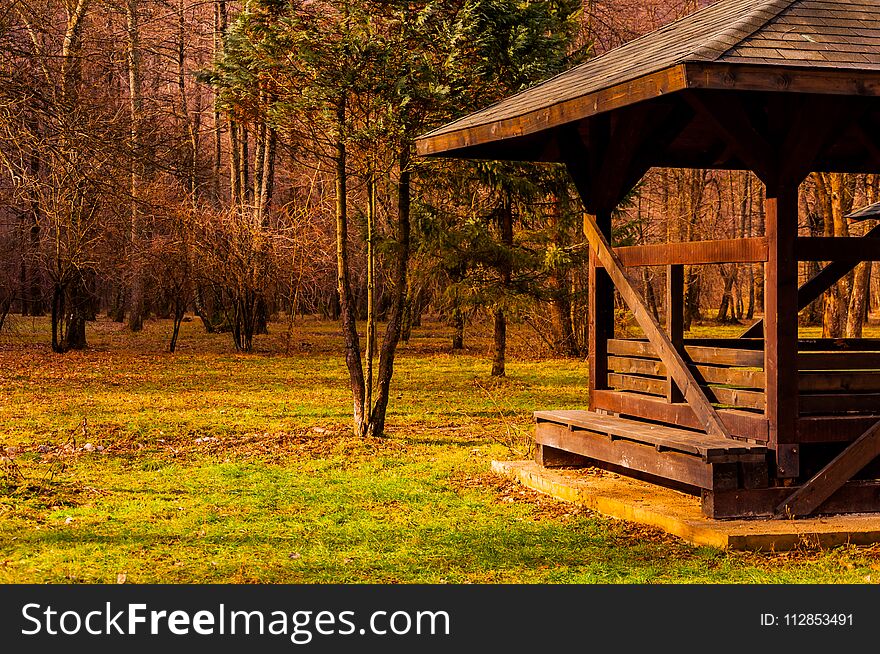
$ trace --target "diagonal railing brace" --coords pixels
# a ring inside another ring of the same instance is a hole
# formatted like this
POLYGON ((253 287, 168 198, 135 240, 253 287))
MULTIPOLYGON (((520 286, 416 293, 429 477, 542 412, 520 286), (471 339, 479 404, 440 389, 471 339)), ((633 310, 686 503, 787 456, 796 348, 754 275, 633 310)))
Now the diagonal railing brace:
POLYGON ((701 388, 678 350, 642 301, 639 295, 626 277, 623 265, 600 230, 594 216, 585 213, 584 226, 585 234, 592 249, 639 325, 665 365, 669 374, 681 391, 685 400, 694 412, 708 434, 728 438, 732 438, 720 417, 701 388))

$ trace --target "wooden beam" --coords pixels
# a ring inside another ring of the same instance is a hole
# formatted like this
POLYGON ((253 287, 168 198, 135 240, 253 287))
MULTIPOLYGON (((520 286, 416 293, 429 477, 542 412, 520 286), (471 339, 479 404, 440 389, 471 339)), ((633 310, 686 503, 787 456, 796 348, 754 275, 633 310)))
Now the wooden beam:
MULTIPOLYGON (((731 347, 723 347, 690 345, 685 341, 684 351, 689 362, 697 364, 704 364, 720 366, 735 366, 753 368, 761 368, 764 363, 764 355, 762 350, 739 349, 731 347)), ((608 343, 608 353, 620 356, 651 358, 655 359, 660 358, 657 351, 650 342, 642 340, 626 339, 614 339, 608 343)))
MULTIPOLYGON (((681 264, 667 266, 666 305, 666 330, 671 343, 679 354, 683 353, 684 329, 684 268, 681 264)), ((673 403, 683 402, 684 397, 682 392, 675 382, 670 372, 667 370, 665 395, 668 402, 673 403)))
MULTIPOLYGON (((719 384, 734 387, 759 390, 764 388, 765 383, 763 370, 750 370, 741 368, 691 364, 691 368, 700 384, 719 384)), ((661 361, 656 360, 611 356, 608 361, 609 369, 622 374, 630 374, 660 378, 666 376, 666 369, 661 361)))
POLYGON ((682 391, 685 400, 701 421, 701 427, 709 434, 729 438, 730 434, 694 377, 681 355, 644 304, 627 278, 622 265, 610 246, 594 217, 585 213, 584 229, 592 251, 603 265, 618 292, 631 311, 637 323, 642 329, 664 363, 672 378, 682 391))
MULTIPOLYGON (((608 389, 608 342, 614 338, 614 288, 611 280, 606 271, 599 267, 596 254, 591 250, 589 261, 588 294, 587 308, 589 317, 588 350, 589 380, 588 385, 589 392, 588 403, 589 408, 593 409, 593 399, 597 390, 608 389)), ((596 218, 610 234, 611 227, 611 213, 606 213, 596 218)))
MULTIPOLYGON (((596 408, 617 414, 632 416, 651 421, 655 421, 693 429, 701 429, 700 422, 689 405, 684 403, 676 404, 669 404, 664 399, 630 393, 607 390, 596 391, 594 400, 596 408)), ((724 422, 731 434, 738 438, 762 442, 768 441, 768 424, 763 415, 735 409, 718 409, 717 413, 724 422)))
POLYGON ((796 253, 799 261, 822 261, 845 262, 853 268, 860 261, 880 261, 880 239, 860 237, 798 237, 796 244, 796 253))
POLYGON ((868 370, 875 370, 880 369, 880 352, 860 351, 835 351, 831 352, 811 351, 802 351, 797 354, 797 370, 802 371, 868 370))
POLYGON ((766 416, 769 422, 771 443, 777 450, 777 477, 794 478, 799 475, 799 449, 796 445, 798 412, 798 335, 797 331, 798 271, 795 252, 798 224, 798 184, 788 184, 777 188, 768 187, 765 203, 766 231, 768 242, 768 261, 765 266, 765 330, 764 369, 766 377, 766 416))
POLYGON ((767 258, 767 243, 765 238, 746 238, 740 239, 672 243, 637 246, 620 247, 613 249, 625 267, 647 266, 690 265, 725 263, 752 263, 765 262, 767 258))
POLYGON ((783 517, 808 516, 880 454, 880 420, 861 436, 807 482, 783 501, 776 509, 776 515, 783 517))
MULTIPOLYGON (((717 519, 772 517, 781 501, 792 494, 792 487, 761 488, 709 491, 703 491, 703 513, 709 517, 717 519)), ((850 481, 817 508, 816 513, 830 514, 874 513, 880 511, 880 481, 850 481)))
POLYGON ((688 88, 751 91, 759 91, 858 96, 880 96, 880 70, 838 70, 805 66, 779 65, 757 65, 705 62, 685 63, 687 83, 688 88))

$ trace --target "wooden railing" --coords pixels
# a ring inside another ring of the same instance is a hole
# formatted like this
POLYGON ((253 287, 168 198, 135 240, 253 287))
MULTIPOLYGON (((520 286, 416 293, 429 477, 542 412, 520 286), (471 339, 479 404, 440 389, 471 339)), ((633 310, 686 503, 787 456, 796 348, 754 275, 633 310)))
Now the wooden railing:
MULTIPOLYGON (((799 340, 798 369, 799 413, 804 416, 830 414, 880 414, 880 339, 835 340, 827 339, 799 340)), ((684 342, 684 357, 690 369, 709 399, 716 407, 762 413, 765 408, 765 375, 763 369, 763 342, 759 339, 689 339, 684 342)), ((612 339, 608 341, 608 389, 659 399, 667 398, 668 388, 667 369, 650 344, 646 340, 612 339)))
MULTIPOLYGON (((684 347, 685 360, 706 394, 713 403, 721 406, 741 409, 763 411, 765 406, 763 360, 763 352, 759 350, 699 345, 686 341, 684 347)), ((647 341, 613 339, 608 341, 609 362, 608 386, 613 389, 663 397, 667 395, 666 368, 647 341)))

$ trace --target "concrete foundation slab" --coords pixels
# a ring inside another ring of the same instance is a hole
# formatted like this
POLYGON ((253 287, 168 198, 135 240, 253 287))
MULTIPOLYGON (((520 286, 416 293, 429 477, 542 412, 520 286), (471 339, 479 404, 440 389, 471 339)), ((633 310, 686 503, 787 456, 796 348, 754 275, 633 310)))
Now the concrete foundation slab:
POLYGON ((492 468, 496 473, 515 479, 530 488, 565 501, 574 502, 607 516, 658 528, 694 544, 741 550, 785 551, 797 548, 825 548, 848 544, 867 545, 880 542, 880 514, 862 514, 818 517, 794 520, 713 520, 702 515, 699 498, 644 482, 594 469, 546 469, 531 461, 492 461, 492 468))

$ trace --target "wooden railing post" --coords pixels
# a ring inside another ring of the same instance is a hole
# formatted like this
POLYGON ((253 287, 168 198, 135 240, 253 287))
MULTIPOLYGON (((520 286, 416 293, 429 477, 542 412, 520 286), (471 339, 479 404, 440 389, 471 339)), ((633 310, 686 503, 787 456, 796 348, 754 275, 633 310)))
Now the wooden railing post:
POLYGON ((798 398, 798 363, 797 359, 798 337, 798 268, 795 248, 798 228, 798 183, 786 183, 768 187, 765 203, 768 260, 765 267, 765 314, 764 327, 765 337, 764 368, 766 376, 766 416, 769 422, 770 445, 775 446, 777 457, 777 476, 781 478, 794 478, 799 476, 799 463, 800 449, 797 442, 798 398))
MULTIPOLYGON (((608 274, 601 265, 595 252, 591 248, 589 264, 588 312, 590 323, 588 338, 588 355, 590 375, 589 380, 589 409, 594 410, 594 391, 608 389, 608 340, 614 338, 614 286, 608 274)), ((593 218, 605 236, 610 240, 611 226, 611 212, 607 211, 598 214, 593 218)))
MULTIPOLYGON (((673 345, 680 354, 684 355, 684 265, 667 265, 666 304, 666 327, 667 333, 673 345)), ((671 403, 678 403, 683 401, 684 397, 667 370, 667 401, 671 403)))

